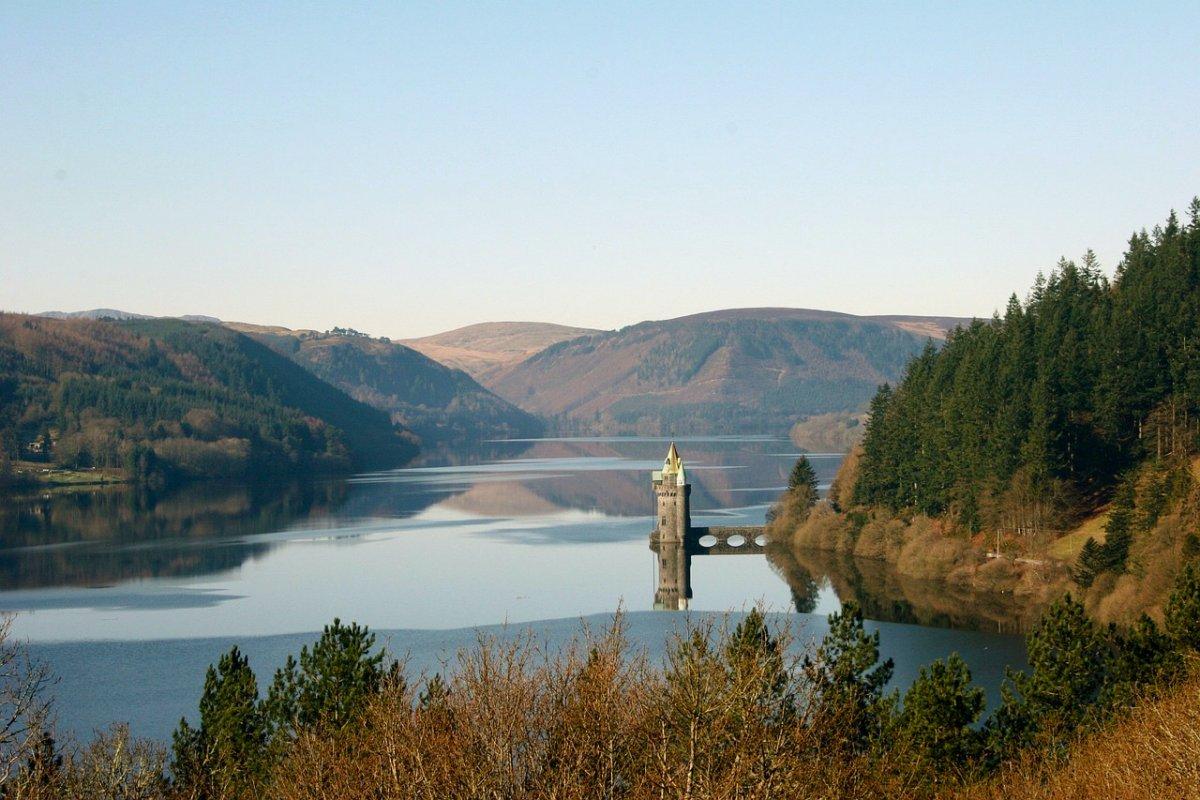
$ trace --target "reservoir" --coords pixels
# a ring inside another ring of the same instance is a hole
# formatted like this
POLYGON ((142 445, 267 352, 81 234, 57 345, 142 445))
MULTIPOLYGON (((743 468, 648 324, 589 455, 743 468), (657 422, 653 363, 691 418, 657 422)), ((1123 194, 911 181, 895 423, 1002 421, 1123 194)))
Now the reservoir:
MULTIPOLYGON (((446 669, 459 648, 472 646, 479 635, 514 636, 529 631, 550 649, 567 641, 585 625, 601 628, 622 608, 632 642, 659 660, 672 633, 711 615, 731 619, 759 604, 803 643, 819 638, 842 599, 856 599, 881 635, 881 650, 896 661, 895 685, 905 687, 922 664, 958 651, 994 700, 1005 667, 1024 665, 1024 645, 1002 606, 972 605, 939 586, 913 586, 879 565, 773 548, 732 555, 703 555, 692 559, 687 611, 654 610, 660 575, 647 539, 655 524, 651 472, 661 468, 669 440, 648 437, 550 439, 493 443, 481 449, 439 453, 407 468, 308 484, 193 485, 153 496, 125 487, 21 496, 0 502, 0 608, 16 615, 12 629, 58 677, 55 707, 61 729, 85 738, 96 726, 129 721, 135 734, 166 739, 182 715, 194 715, 206 666, 236 642, 249 654, 263 690, 275 668, 336 617, 370 626, 413 675, 446 669)), ((692 522, 704 526, 761 526, 799 454, 786 438, 745 436, 676 439, 690 480, 692 522)), ((842 456, 809 454, 821 484, 829 484, 842 456)))

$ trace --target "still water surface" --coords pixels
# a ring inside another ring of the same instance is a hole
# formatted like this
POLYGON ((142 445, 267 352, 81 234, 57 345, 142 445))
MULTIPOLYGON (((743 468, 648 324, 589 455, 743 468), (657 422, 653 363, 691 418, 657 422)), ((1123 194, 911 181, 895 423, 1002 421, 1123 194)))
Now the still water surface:
MULTIPOLYGON (((416 671, 437 669, 484 626, 508 636, 530 627, 552 647, 578 631, 581 616, 600 626, 618 605, 627 610, 631 637, 655 656, 687 615, 652 611, 657 575, 648 542, 654 512, 649 472, 659 467, 668 442, 651 438, 594 438, 497 443, 488 453, 444 455, 423 465, 324 483, 282 486, 194 486, 153 498, 124 488, 26 497, 0 504, 0 608, 18 613, 14 628, 59 675, 58 711, 63 727, 82 733, 114 719, 132 720, 136 733, 165 738, 180 716, 194 709, 206 666, 234 641, 243 645, 264 684, 273 668, 335 616, 369 625, 416 671)), ((881 624, 884 651, 897 659, 897 685, 906 685, 920 665, 957 649, 974 666, 978 681, 994 692, 1004 666, 1023 664, 1023 644, 1004 630, 1006 609, 974 608, 939 588, 902 582, 880 565, 783 552, 693 558, 691 616, 744 610, 760 602, 808 638, 822 635, 825 616, 851 595, 881 624)), ((759 525, 798 455, 787 441, 767 436, 678 440, 693 487, 694 525, 759 525)), ((810 456, 822 484, 831 480, 841 456, 810 456)))

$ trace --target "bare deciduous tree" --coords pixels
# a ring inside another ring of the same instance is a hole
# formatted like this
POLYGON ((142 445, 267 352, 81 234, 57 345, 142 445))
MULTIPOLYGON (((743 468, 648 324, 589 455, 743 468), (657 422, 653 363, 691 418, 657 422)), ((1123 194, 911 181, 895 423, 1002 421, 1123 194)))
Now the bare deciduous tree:
POLYGON ((50 703, 47 690, 52 681, 48 669, 31 658, 24 644, 13 640, 11 633, 12 615, 2 615, 0 619, 0 788, 8 786, 17 772, 33 754, 52 726, 50 703))

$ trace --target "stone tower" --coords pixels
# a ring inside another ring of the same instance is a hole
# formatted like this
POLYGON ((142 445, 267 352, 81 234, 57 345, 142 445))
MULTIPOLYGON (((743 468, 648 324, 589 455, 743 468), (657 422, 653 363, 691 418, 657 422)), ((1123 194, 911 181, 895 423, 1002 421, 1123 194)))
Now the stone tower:
POLYGON ((690 507, 689 498, 691 488, 687 481, 684 465, 673 442, 664 461, 663 470, 652 472, 652 481, 657 501, 656 539, 661 542, 676 542, 682 544, 686 539, 690 524, 690 507))
POLYGON ((653 473, 652 480, 657 502, 656 526, 651 535, 651 548, 657 555, 658 584, 655 596, 655 607, 659 609, 686 610, 691 593, 690 578, 690 558, 686 542, 690 526, 689 486, 683 463, 673 442, 661 469, 653 473))

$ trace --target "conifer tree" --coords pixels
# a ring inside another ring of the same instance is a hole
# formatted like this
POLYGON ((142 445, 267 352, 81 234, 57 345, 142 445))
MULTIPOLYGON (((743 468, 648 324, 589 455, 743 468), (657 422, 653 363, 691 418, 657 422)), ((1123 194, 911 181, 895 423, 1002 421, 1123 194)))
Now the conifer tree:
POLYGON ((266 723, 258 701, 257 681, 246 656, 235 646, 207 671, 204 688, 199 705, 199 726, 193 729, 184 719, 174 735, 172 767, 176 783, 199 797, 241 796, 258 783, 265 773, 266 723))
POLYGON ((772 716, 777 719, 791 711, 793 701, 788 692, 789 679, 780 642, 771 632, 761 611, 756 608, 750 611, 729 636, 725 649, 725 661, 734 685, 750 684, 748 688, 757 703, 770 707, 773 711, 772 716))
POLYGON ((1009 754, 1038 740, 1051 744, 1063 741, 1092 711, 1105 687, 1111 665, 1111 652, 1104 638, 1087 615, 1082 605, 1068 594, 1046 611, 1026 638, 1029 672, 1010 672, 1002 689, 1002 703, 988 723, 990 744, 993 753, 1000 755, 1009 754))
POLYGON ((1128 478, 1121 483, 1113 503, 1109 518, 1105 525, 1106 539, 1100 550, 1100 571, 1123 572, 1132 541, 1136 487, 1133 478, 1128 478))
MULTIPOLYGON (((1078 264, 1063 259, 1049 275, 1040 275, 1024 304, 1013 296, 1003 314, 952 332, 938 351, 931 348, 912 359, 896 387, 883 387, 872 401, 853 498, 857 504, 936 515, 952 511, 970 531, 994 525, 1026 532, 1060 528, 1120 484, 1120 475, 1144 459, 1155 459, 1196 446, 1200 411, 1200 350, 1194 333, 1200 326, 1200 222, 1193 214, 1185 226, 1174 214, 1151 234, 1134 233, 1112 282, 1107 281, 1093 252, 1086 252, 1078 264)), ((1161 502, 1146 502, 1142 518, 1127 527, 1119 516, 1114 521, 1103 570, 1124 571, 1130 537, 1152 524, 1161 502)), ((1157 484, 1147 487, 1147 501, 1163 493, 1157 484)), ((1078 570, 1086 584, 1088 570, 1078 570)))
POLYGON ((1091 586, 1097 575, 1104 569, 1104 554, 1102 546, 1092 537, 1088 537, 1082 548, 1075 567, 1072 571, 1072 576, 1077 584, 1084 589, 1091 586))
POLYGON ((877 735, 890 713, 890 707, 882 692, 894 673, 893 660, 879 661, 879 633, 866 634, 862 611, 854 602, 846 602, 840 612, 829 615, 829 629, 813 656, 805 657, 802 668, 814 698, 810 711, 816 718, 825 720, 842 735, 842 744, 859 751, 865 749, 877 735))
POLYGON ((1114 623, 1109 626, 1108 637, 1113 655, 1107 684, 1100 702, 1102 707, 1109 708, 1132 704, 1139 699, 1142 687, 1164 682, 1172 682, 1182 674, 1183 662, 1180 649, 1170 635, 1160 629, 1148 615, 1142 614, 1137 623, 1127 630, 1119 629, 1114 623))
POLYGON ((893 390, 887 383, 881 385, 871 400, 864 436, 860 475, 853 489, 854 503, 892 505, 894 501, 893 483, 899 467, 898 450, 892 444, 891 435, 895 426, 888 417, 892 410, 893 390))
POLYGON ((276 674, 269 692, 266 705, 272 730, 276 736, 290 737, 298 729, 317 726, 341 730, 356 720, 370 696, 378 690, 387 673, 383 665, 384 653, 374 650, 376 636, 366 628, 353 623, 345 625, 337 619, 325 627, 319 640, 311 647, 302 648, 298 662, 290 657, 276 674))
POLYGON ((980 735, 973 727, 984 709, 984 690, 971 685, 970 669, 957 653, 953 653, 944 661, 940 660, 920 669, 919 675, 904 695, 903 708, 896 721, 896 729, 902 740, 938 771, 961 769, 977 753, 980 743, 980 735))
POLYGON ((1170 595, 1164 613, 1167 631, 1179 647, 1194 651, 1200 651, 1200 570, 1193 564, 1188 564, 1182 570, 1170 595))
POLYGON ((418 707, 426 711, 444 706, 450 695, 450 688, 438 672, 427 680, 418 696, 418 707))
POLYGON ((816 474, 806 456, 801 455, 794 465, 789 475, 788 484, 789 491, 802 503, 805 508, 809 508, 816 503, 818 496, 818 482, 816 474))

